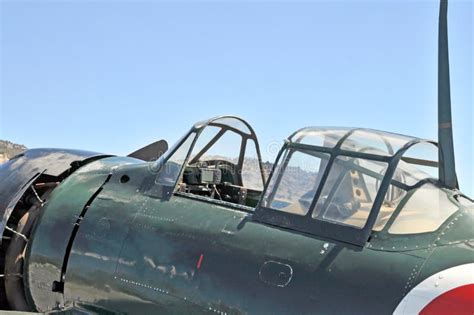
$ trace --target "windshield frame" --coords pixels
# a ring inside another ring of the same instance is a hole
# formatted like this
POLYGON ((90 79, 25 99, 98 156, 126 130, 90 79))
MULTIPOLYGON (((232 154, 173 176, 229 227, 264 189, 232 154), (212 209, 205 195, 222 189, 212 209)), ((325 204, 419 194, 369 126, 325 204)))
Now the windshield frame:
MULTIPOLYGON (((150 169, 157 173, 155 180, 155 186, 162 186, 158 183, 156 181, 169 159, 173 156, 176 151, 179 150, 189 137, 194 133, 194 138, 188 150, 186 157, 181 166, 179 174, 173 186, 163 187, 166 189, 162 189, 159 187, 154 188, 160 192, 158 197, 167 200, 176 192, 179 181, 183 174, 185 167, 189 162, 190 157, 201 134, 204 129, 209 126, 213 126, 221 128, 220 137, 228 131, 236 133, 242 137, 242 141, 240 149, 240 156, 244 154, 249 141, 254 141, 258 161, 258 165, 263 187, 266 187, 266 179, 258 139, 252 127, 245 120, 236 116, 226 115, 224 116, 219 116, 194 124, 192 128, 181 138, 162 156, 156 161, 151 164, 150 169), (234 120, 244 126, 248 130, 243 130, 219 121, 228 121, 230 120, 234 120)), ((239 163, 244 163, 239 158, 239 163)), ((206 147, 201 150, 205 152, 206 147)))

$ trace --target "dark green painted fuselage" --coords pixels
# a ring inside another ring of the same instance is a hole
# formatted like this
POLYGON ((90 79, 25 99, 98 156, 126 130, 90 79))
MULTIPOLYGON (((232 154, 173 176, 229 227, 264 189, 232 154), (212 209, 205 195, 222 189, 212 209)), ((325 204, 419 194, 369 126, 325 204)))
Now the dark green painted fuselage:
POLYGON ((473 261, 473 212, 462 207, 435 232, 414 235, 396 236, 376 231, 364 247, 356 247, 256 222, 252 218, 252 209, 228 204, 211 202, 176 193, 167 201, 149 194, 150 178, 155 176, 147 163, 128 158, 105 158, 82 167, 53 191, 37 225, 27 250, 25 286, 28 300, 38 311, 46 311, 70 305, 74 303, 120 313, 207 313, 230 314, 244 313, 261 314, 315 314, 391 314, 405 295, 416 285, 429 276, 441 270, 473 261), (53 282, 64 281, 64 290, 52 293, 53 282), (85 215, 79 223, 76 218, 85 210, 85 215), (75 225, 78 233, 70 238, 75 225))

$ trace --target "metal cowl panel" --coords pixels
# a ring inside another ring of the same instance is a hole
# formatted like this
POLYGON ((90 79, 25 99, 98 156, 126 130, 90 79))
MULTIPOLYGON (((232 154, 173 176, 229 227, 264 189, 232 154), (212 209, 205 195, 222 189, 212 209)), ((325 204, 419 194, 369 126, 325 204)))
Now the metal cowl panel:
POLYGON ((110 156, 98 153, 78 150, 58 149, 32 149, 16 156, 7 162, 0 165, 0 235, 2 235, 5 227, 12 212, 18 201, 31 184, 41 175, 46 175, 62 179, 67 172, 75 167, 78 167, 90 161, 110 156))

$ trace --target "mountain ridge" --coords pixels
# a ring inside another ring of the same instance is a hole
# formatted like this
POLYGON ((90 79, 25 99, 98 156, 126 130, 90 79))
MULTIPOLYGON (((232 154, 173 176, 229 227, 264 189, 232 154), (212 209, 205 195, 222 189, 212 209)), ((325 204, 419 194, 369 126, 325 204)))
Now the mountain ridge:
POLYGON ((27 147, 23 145, 14 143, 6 140, 1 140, 0 138, 0 163, 1 163, 5 162, 13 157, 18 154, 28 149, 27 148, 27 147))

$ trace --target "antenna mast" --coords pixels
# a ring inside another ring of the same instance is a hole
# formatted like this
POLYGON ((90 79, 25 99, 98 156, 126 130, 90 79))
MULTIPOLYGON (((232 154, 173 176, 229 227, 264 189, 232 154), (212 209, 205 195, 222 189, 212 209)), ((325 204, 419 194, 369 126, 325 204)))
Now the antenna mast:
POLYGON ((442 184, 451 189, 455 189, 459 188, 455 169, 455 163, 453 139, 451 109, 450 85, 449 62, 448 41, 447 18, 447 0, 440 0, 438 44, 438 131, 439 153, 439 179, 442 184))

